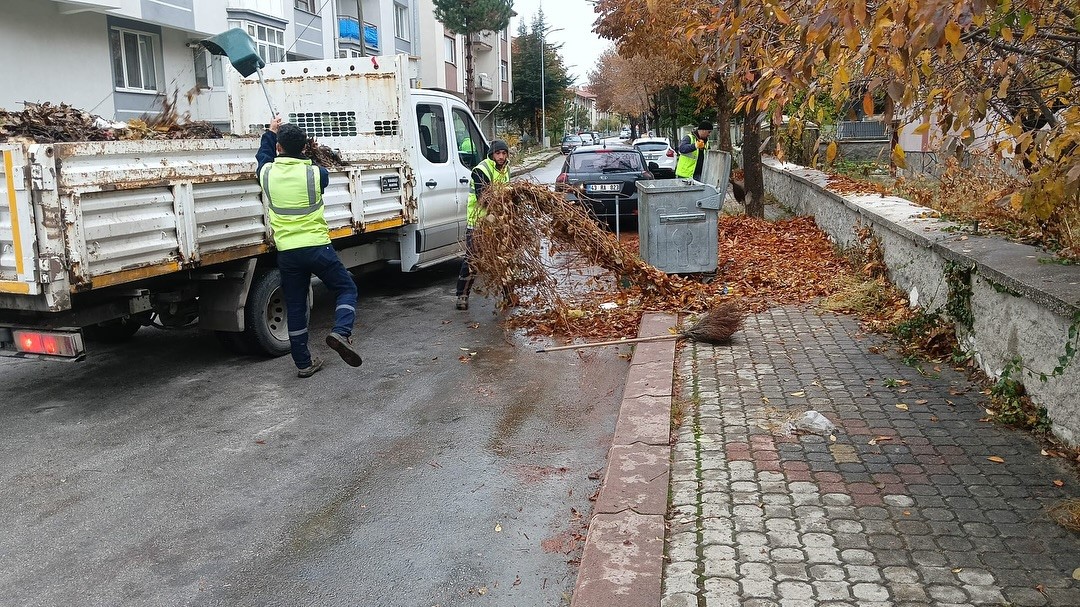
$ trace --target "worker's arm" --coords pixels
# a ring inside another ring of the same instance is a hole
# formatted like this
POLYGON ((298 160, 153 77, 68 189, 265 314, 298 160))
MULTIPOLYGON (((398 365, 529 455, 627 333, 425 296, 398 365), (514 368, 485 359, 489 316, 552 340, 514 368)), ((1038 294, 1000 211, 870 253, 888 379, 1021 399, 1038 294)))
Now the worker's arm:
POLYGON ((263 133, 259 149, 256 155, 257 165, 257 169, 256 173, 259 174, 264 165, 273 161, 276 156, 276 148, 277 140, 275 131, 268 130, 263 133))
POLYGON ((490 183, 488 176, 482 171, 480 170, 479 166, 472 171, 471 179, 472 177, 474 191, 479 201, 483 191, 490 183))
POLYGON ((696 137, 692 135, 687 135, 681 140, 677 151, 681 154, 689 154, 694 152, 697 148, 695 142, 696 137))

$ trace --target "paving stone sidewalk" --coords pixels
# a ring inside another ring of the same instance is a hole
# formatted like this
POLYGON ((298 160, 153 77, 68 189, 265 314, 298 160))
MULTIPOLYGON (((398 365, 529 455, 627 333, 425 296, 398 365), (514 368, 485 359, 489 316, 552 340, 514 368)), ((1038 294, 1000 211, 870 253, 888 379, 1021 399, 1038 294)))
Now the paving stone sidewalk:
POLYGON ((731 347, 689 342, 675 360, 682 401, 691 401, 674 447, 662 603, 664 607, 740 606, 745 607, 880 607, 996 605, 1003 606, 1080 606, 1080 584, 1071 577, 1080 564, 1080 534, 1062 528, 1048 517, 1046 507, 1080 494, 1080 481, 1073 469, 1059 460, 1040 456, 1040 445, 1026 434, 983 421, 987 398, 961 374, 944 365, 939 374, 926 365, 927 376, 890 354, 872 351, 882 340, 861 334, 854 319, 804 308, 777 308, 751 317, 731 347), (785 422, 806 410, 817 410, 836 424, 835 439, 812 434, 790 436, 781 431, 785 422))

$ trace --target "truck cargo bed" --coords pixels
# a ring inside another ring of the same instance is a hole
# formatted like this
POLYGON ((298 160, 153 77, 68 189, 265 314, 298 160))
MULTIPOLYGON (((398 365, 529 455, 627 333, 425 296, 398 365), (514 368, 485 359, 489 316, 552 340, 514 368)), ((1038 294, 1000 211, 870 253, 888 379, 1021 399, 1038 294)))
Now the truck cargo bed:
MULTIPOLYGON (((195 267, 242 258, 271 249, 269 225, 254 174, 258 139, 248 137, 210 140, 124 141, 41 144, 0 144, 4 170, 0 185, 0 293, 32 294, 55 289, 63 282, 70 291, 88 290, 195 267)), ((330 184, 324 195, 326 217, 333 238, 341 238, 412 222, 415 209, 407 202, 406 167, 401 153, 371 154, 342 170, 331 169, 330 184)))

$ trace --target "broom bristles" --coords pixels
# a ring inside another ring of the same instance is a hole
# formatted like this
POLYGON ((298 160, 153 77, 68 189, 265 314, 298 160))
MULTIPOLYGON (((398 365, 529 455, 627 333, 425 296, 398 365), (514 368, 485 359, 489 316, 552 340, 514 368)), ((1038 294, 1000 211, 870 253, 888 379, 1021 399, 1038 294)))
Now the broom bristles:
POLYGON ((742 328, 745 318, 745 313, 738 303, 731 301, 720 304, 701 315, 697 321, 683 330, 681 334, 696 341, 714 344, 723 344, 729 342, 734 333, 742 328))

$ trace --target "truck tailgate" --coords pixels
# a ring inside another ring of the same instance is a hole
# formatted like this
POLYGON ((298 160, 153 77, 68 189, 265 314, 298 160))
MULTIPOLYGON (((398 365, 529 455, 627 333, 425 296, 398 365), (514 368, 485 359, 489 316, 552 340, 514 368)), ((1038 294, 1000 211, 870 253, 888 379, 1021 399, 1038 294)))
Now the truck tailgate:
POLYGON ((20 144, 0 144, 0 217, 0 293, 35 295, 41 291, 36 280, 35 235, 34 217, 30 203, 30 194, 25 184, 25 153, 20 144))

